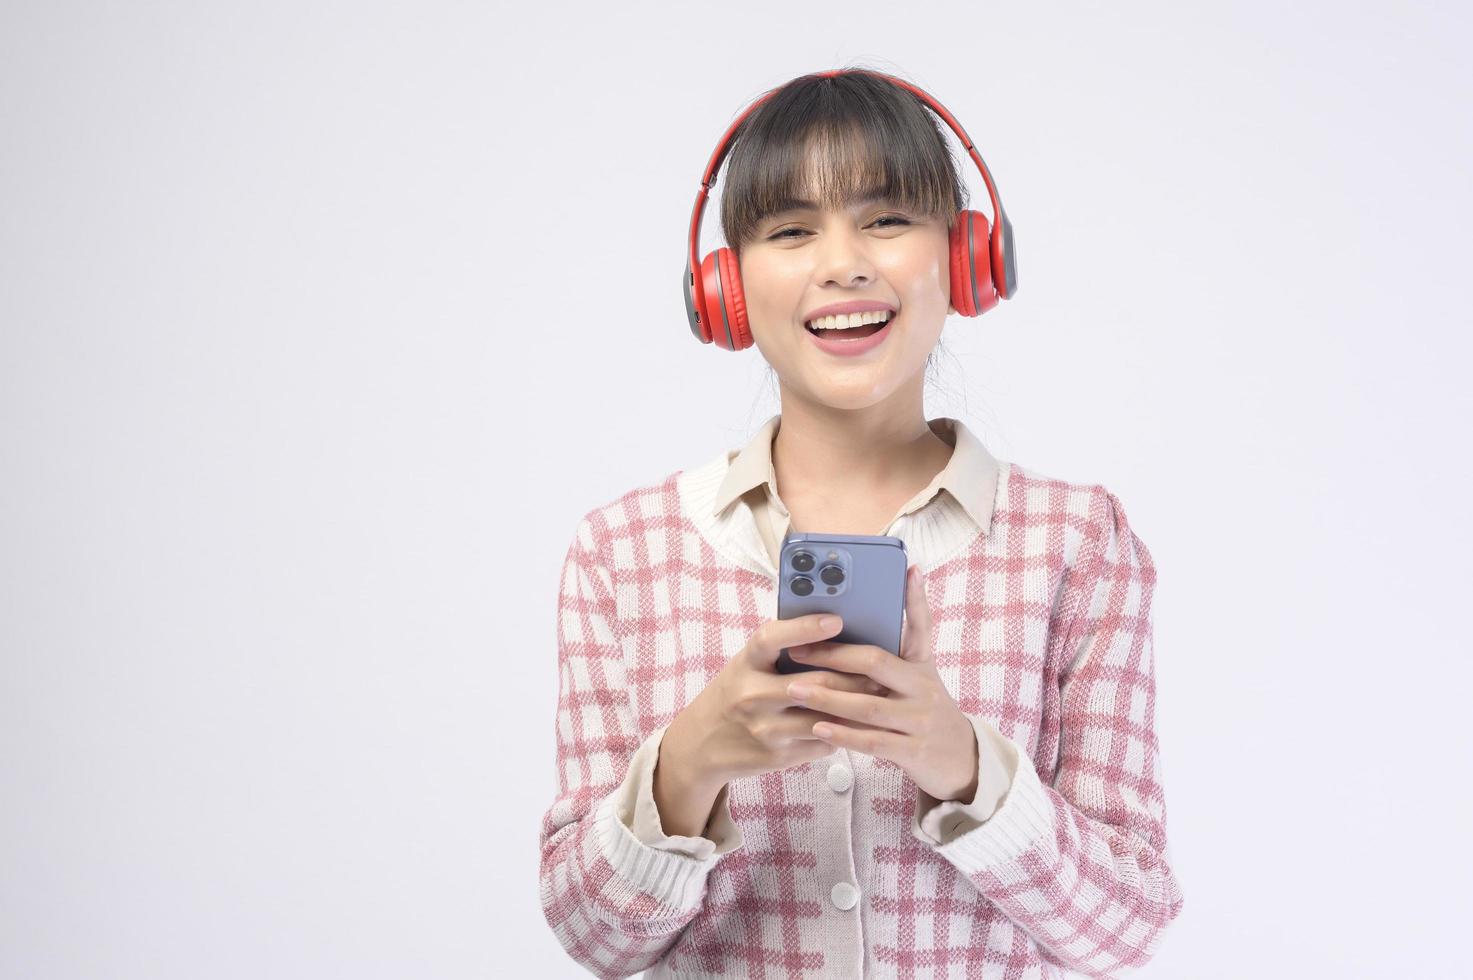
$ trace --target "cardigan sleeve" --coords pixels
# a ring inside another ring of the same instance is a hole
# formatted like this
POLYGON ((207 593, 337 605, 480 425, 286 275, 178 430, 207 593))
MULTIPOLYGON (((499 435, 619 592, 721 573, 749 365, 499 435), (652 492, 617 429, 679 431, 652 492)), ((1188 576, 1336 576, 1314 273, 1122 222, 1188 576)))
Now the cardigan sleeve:
POLYGON ((1160 760, 1154 726, 1155 693, 1151 604, 1157 574, 1150 553, 1131 528, 1118 498, 1097 486, 1090 510, 1093 528, 1065 579, 1055 619, 1065 661, 1060 677, 1062 729, 1055 777, 1045 784, 1028 755, 1015 748, 1021 760, 1000 804, 984 821, 969 821, 963 806, 956 834, 934 848, 969 879, 976 889, 1037 941, 1046 959, 1097 978, 1141 966, 1153 956, 1163 931, 1184 906, 1182 891, 1170 864, 1160 760))
MULTIPOLYGON (((557 610, 559 690, 556 717, 557 795, 540 822, 540 895, 544 915, 559 942, 574 960, 598 977, 613 978, 632 976, 659 961, 702 907, 709 872, 722 855, 693 856, 680 850, 695 838, 667 838, 670 848, 647 845, 633 830, 635 800, 647 770, 651 776, 663 728, 639 738, 627 689, 609 564, 600 557, 590 514, 583 519, 562 565, 557 610), (644 768, 632 766, 636 755, 644 768)), ((728 850, 742 843, 735 827, 723 841, 728 850)))

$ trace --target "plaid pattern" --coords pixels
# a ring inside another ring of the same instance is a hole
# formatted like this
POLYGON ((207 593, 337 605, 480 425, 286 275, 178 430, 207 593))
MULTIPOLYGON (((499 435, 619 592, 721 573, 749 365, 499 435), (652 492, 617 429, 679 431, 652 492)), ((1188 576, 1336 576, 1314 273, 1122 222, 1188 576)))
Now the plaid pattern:
POLYGON ((965 714, 1011 740, 1021 761, 1001 804, 985 822, 962 822, 940 845, 919 830, 920 789, 892 762, 842 750, 808 764, 731 782, 720 802, 742 834, 739 847, 703 858, 645 844, 631 831, 621 800, 636 752, 649 754, 666 726, 776 610, 775 579, 742 557, 762 549, 751 518, 713 523, 701 506, 729 460, 725 454, 709 464, 636 489, 584 515, 563 563, 558 602, 557 796, 541 821, 541 898, 547 921, 568 954, 596 975, 799 977, 871 976, 1032 978, 1111 974, 1146 963, 1184 902, 1167 850, 1165 805, 1156 737, 1151 609, 1156 569, 1116 497, 1101 486, 1067 483, 1003 462, 990 528, 953 549, 916 556, 931 601, 933 651, 940 675, 965 714), (825 776, 841 760, 853 773, 853 786, 838 794, 825 776), (847 908, 834 888, 848 882, 860 898, 847 908))

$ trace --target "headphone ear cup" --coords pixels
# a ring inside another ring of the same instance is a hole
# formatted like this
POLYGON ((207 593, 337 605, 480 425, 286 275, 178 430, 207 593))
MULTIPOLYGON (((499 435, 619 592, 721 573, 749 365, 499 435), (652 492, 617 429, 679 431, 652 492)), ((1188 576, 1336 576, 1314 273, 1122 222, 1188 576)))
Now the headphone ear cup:
POLYGON ((702 333, 705 339, 724 349, 738 351, 750 346, 752 342, 746 318, 745 303, 741 287, 738 264, 730 249, 723 247, 707 254, 702 263, 700 280, 701 296, 702 333))
POLYGON ((703 323, 702 333, 707 342, 713 343, 720 347, 728 347, 727 325, 723 309, 719 267, 719 254, 722 250, 718 249, 708 253, 702 261, 701 276, 701 312, 703 323))
POLYGON ((994 285, 993 268, 994 249, 989 223, 985 215, 975 210, 968 209, 959 212, 949 235, 951 306, 962 316, 978 316, 997 304, 999 297, 994 285))
POLYGON ((713 329, 717 330, 717 344, 733 351, 739 351, 751 346, 753 342, 747 317, 744 294, 740 276, 739 263, 732 249, 722 247, 716 251, 717 265, 720 272, 719 285, 721 301, 720 313, 725 316, 725 325, 729 330, 731 345, 722 342, 726 339, 720 331, 721 324, 713 322, 713 329))
POLYGON ((712 342, 708 316, 706 312, 705 283, 705 269, 710 260, 709 254, 705 259, 700 261, 692 275, 687 264, 687 271, 682 283, 689 326, 694 337, 702 344, 707 344, 712 342))

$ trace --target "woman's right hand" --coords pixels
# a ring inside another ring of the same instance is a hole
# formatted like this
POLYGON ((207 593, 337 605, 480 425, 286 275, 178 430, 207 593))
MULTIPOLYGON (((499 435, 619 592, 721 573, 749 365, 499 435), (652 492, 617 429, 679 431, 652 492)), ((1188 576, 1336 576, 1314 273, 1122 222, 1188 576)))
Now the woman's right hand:
POLYGON ((792 674, 779 673, 775 665, 782 650, 830 639, 839 633, 843 625, 838 615, 827 613, 765 621, 753 633, 744 647, 670 723, 663 738, 657 774, 700 797, 713 797, 730 779, 784 769, 832 754, 837 747, 811 734, 813 726, 820 721, 839 721, 851 728, 870 727, 808 708, 788 695, 787 686, 798 678, 808 685, 849 692, 883 695, 888 690, 866 676, 823 668, 792 674), (830 627, 820 625, 821 618, 833 621, 830 627))

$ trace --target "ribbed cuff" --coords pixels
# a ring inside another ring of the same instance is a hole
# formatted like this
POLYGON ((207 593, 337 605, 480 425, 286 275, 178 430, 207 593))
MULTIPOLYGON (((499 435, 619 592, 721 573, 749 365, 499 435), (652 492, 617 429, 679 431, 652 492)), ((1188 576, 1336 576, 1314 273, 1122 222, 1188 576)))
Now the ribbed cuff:
POLYGON ((1021 759, 1007 795, 995 812, 986 822, 958 836, 948 843, 936 846, 934 850, 967 875, 999 869, 1042 841, 1052 842, 1055 811, 1030 759, 1021 759))
POLYGON ((649 835, 659 823, 652 794, 653 775, 666 725, 651 732, 639 746, 620 785, 600 801, 594 820, 594 841, 602 858, 612 867, 616 880, 603 885, 618 899, 629 900, 638 895, 652 899, 677 912, 690 912, 701 905, 708 873, 726 852, 742 845, 741 831, 731 821, 727 803, 728 787, 723 787, 712 822, 719 840, 658 834, 658 847, 640 837, 641 828, 649 835))
POLYGON ((996 729, 994 725, 981 715, 968 714, 976 742, 978 762, 976 771, 977 789, 971 801, 939 800, 917 787, 911 828, 914 836, 923 843, 934 846, 950 843, 957 837, 976 828, 991 819, 1012 786, 1022 753, 1018 746, 996 729))
POLYGON ((698 859, 643 844, 618 816, 616 795, 612 794, 600 802, 594 823, 595 834, 601 854, 626 888, 618 887, 612 882, 604 884, 604 891, 620 898, 629 899, 639 896, 651 899, 677 912, 687 912, 698 908, 703 900, 706 880, 712 867, 721 860, 721 855, 698 859))

